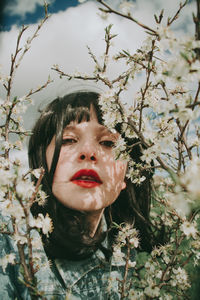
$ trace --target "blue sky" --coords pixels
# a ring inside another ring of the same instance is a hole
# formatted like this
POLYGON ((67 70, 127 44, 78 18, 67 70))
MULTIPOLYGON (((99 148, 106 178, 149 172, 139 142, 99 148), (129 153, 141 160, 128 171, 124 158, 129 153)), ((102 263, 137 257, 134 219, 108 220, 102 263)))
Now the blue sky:
MULTIPOLYGON (((44 10, 42 5, 39 4, 43 1, 41 1, 29 0, 29 4, 31 2, 35 2, 35 6, 34 4, 32 11, 28 11, 25 15, 21 14, 20 15, 20 11, 16 12, 15 9, 19 2, 23 3, 23 0, 1 0, 0 9, 0 30, 2 31, 6 31, 10 30, 12 25, 15 24, 17 25, 26 24, 36 23, 38 20, 42 18, 44 14, 44 10)), ((51 1, 46 1, 48 2, 52 2, 49 6, 49 13, 51 14, 56 13, 60 11, 64 11, 68 8, 77 6, 79 4, 78 0, 55 0, 51 1)), ((25 3, 27 2, 26 0, 25 3)))
MULTIPOLYGON (((36 23, 43 17, 44 13, 43 4, 44 0, 0 0, 0 31, 9 31, 13 25, 19 26, 23 24, 32 24, 36 23)), ((55 14, 64 11, 71 7, 75 7, 80 4, 78 0, 46 0, 49 4, 49 14, 55 14)), ((171 1, 157 0, 143 0, 142 3, 144 2, 146 3, 150 13, 151 13, 151 8, 153 9, 157 7, 165 8, 171 5, 171 1)), ((115 7, 124 0, 106 0, 111 6, 115 5, 115 7)), ((174 0, 172 8, 177 6, 177 4, 182 1, 174 0)), ((133 3, 137 3, 137 0, 126 0, 133 3)), ((197 0, 188 0, 188 3, 194 2, 197 0)))

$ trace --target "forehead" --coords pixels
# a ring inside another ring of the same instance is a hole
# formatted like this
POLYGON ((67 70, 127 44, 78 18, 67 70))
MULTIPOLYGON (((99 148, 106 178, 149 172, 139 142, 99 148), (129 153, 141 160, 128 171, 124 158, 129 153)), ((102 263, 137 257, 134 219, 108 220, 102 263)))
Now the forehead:
POLYGON ((109 129, 102 125, 97 122, 99 121, 95 119, 91 119, 88 121, 83 121, 79 123, 75 121, 71 121, 69 125, 67 125, 64 129, 64 134, 65 132, 74 131, 78 131, 82 130, 83 131, 87 134, 87 130, 89 129, 95 132, 105 134, 111 134, 115 135, 118 133, 114 133, 109 130, 109 129))

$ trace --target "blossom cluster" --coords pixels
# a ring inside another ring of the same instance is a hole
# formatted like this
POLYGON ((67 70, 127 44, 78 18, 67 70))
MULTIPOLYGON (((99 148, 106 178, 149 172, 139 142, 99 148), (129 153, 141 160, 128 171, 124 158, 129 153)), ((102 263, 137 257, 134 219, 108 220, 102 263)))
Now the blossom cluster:
MULTIPOLYGON (((116 244, 114 246, 114 259, 117 261, 121 262, 125 256, 125 255, 122 251, 122 249, 128 245, 129 245, 130 249, 133 249, 138 247, 139 243, 138 231, 129 224, 125 224, 123 227, 123 224, 122 224, 119 229, 118 235, 116 240, 116 244)), ((129 260, 129 262, 131 266, 131 262, 129 260)))
MULTIPOLYGON (((38 199, 41 204, 45 204, 46 195, 39 190, 37 190, 30 178, 29 174, 24 174, 24 168, 17 159, 12 162, 11 160, 0 157, 0 187, 1 191, 0 196, 1 225, 1 231, 0 233, 4 234, 5 233, 10 235, 16 244, 27 244, 29 237, 31 240, 31 231, 34 229, 40 229, 41 227, 43 233, 47 234, 52 231, 52 224, 51 220, 48 215, 45 216, 39 215, 37 219, 33 218, 30 212, 31 205, 36 201, 38 201, 38 199)), ((35 170, 31 173, 35 174, 35 170)))
MULTIPOLYGON (((121 50, 113 56, 114 62, 123 61, 128 68, 115 78, 110 78, 107 72, 110 60, 104 59, 106 66, 102 67, 90 48, 89 53, 95 64, 93 75, 83 76, 80 72, 76 79, 100 81, 104 83, 107 89, 101 94, 100 103, 103 112, 104 123, 111 131, 119 128, 122 135, 115 149, 116 158, 122 158, 128 161, 127 177, 136 185, 142 184, 146 179, 144 175, 147 171, 154 172, 153 181, 153 201, 150 214, 153 234, 158 243, 150 254, 139 253, 135 264, 135 273, 132 278, 134 288, 129 291, 129 299, 187 299, 187 292, 192 282, 192 274, 188 273, 192 266, 199 265, 200 249, 199 222, 199 206, 200 192, 199 188, 200 168, 200 141, 200 129, 199 124, 200 112, 199 105, 200 83, 200 59, 199 55, 200 41, 195 36, 179 35, 171 27, 188 1, 182 2, 174 16, 168 18, 166 24, 163 18, 163 11, 155 18, 156 24, 152 29, 134 18, 131 2, 122 0, 118 11, 110 6, 107 1, 96 0, 101 4, 100 10, 103 18, 107 15, 112 13, 133 21, 146 30, 147 36, 140 48, 133 52, 129 50, 121 50), (139 77, 144 80, 135 93, 134 104, 130 106, 123 102, 121 96, 129 87, 132 81, 139 77), (140 162, 132 161, 129 154, 136 144, 140 147, 141 152, 140 162), (126 144, 127 139, 134 141, 131 146, 126 144)), ((122 250, 127 237, 123 232, 123 226, 114 250, 114 255, 119 262, 125 262, 127 257, 122 250)), ((112 35, 111 26, 107 28, 105 37, 106 47, 105 53, 109 58, 110 39, 112 35)))
POLYGON ((21 40, 24 33, 28 26, 22 26, 18 36, 15 52, 11 57, 9 76, 2 74, 0 76, 0 82, 7 93, 5 99, 0 99, 0 168, 0 232, 2 244, 10 238, 11 253, 5 253, 5 248, 2 249, 0 257, 0 265, 5 273, 8 264, 16 264, 20 265, 20 274, 18 274, 21 280, 29 289, 31 297, 42 295, 37 290, 37 281, 35 277, 36 272, 42 267, 40 253, 42 247, 42 243, 38 231, 40 231, 44 234, 48 234, 53 230, 52 222, 49 216, 40 215, 35 219, 31 213, 31 207, 36 200, 42 206, 46 200, 46 195, 40 188, 40 184, 44 173, 43 169, 33 170, 29 170, 22 160, 18 158, 18 151, 25 151, 25 146, 24 139, 31 134, 23 128, 23 123, 22 114, 26 112, 27 106, 32 102, 31 95, 40 91, 48 85, 51 81, 49 77, 46 83, 35 89, 31 89, 27 94, 22 97, 12 97, 12 88, 17 69, 26 53, 30 48, 32 42, 37 36, 38 32, 44 23, 48 18, 47 10, 45 8, 45 17, 39 24, 32 36, 26 41, 24 45, 21 45, 21 40), (31 180, 32 175, 38 178, 36 186, 31 180))

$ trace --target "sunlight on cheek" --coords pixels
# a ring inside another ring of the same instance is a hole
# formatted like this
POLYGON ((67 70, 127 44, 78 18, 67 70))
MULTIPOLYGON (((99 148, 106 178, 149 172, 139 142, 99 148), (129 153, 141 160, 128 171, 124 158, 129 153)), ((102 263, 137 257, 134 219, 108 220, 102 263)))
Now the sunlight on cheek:
POLYGON ((77 187, 77 186, 70 182, 66 185, 66 183, 59 183, 55 182, 53 185, 53 193, 60 202, 67 207, 77 210, 89 211, 96 210, 100 209, 109 205, 109 201, 110 197, 109 197, 107 192, 100 186, 93 189, 88 190, 77 187))
POLYGON ((94 189, 89 190, 80 188, 76 185, 70 182, 67 183, 59 181, 59 182, 54 181, 52 190, 54 195, 61 203, 67 207, 77 210, 89 211, 101 209, 106 207, 110 205, 116 200, 122 189, 123 181, 117 181, 113 180, 112 182, 113 183, 109 182, 103 185, 98 186, 94 189))
POLYGON ((122 161, 117 161, 115 167, 115 171, 117 176, 124 177, 125 177, 127 167, 127 163, 122 161))
POLYGON ((97 187, 94 193, 86 193, 88 194, 83 196, 85 197, 81 199, 80 204, 80 208, 82 204, 82 209, 85 210, 96 210, 102 208, 108 207, 110 205, 116 200, 118 196, 121 191, 121 183, 119 183, 114 187, 110 187, 109 190, 105 189, 106 188, 97 187))
POLYGON ((105 202, 105 195, 103 191, 99 188, 97 187, 95 191, 95 192, 92 193, 88 192, 85 196, 83 200, 81 200, 80 205, 80 207, 81 205, 83 210, 96 210, 103 207, 107 206, 105 202))

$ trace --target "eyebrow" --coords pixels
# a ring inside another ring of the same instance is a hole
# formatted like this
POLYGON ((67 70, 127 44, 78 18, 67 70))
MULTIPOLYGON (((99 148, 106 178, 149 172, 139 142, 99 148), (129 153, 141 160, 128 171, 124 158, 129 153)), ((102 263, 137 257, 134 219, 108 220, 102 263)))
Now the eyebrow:
POLYGON ((74 130, 78 130, 79 129, 75 126, 71 125, 67 125, 64 129, 63 132, 71 130, 74 131, 74 130))
MULTIPOLYGON (((102 133, 104 133, 104 130, 106 134, 109 134, 114 136, 117 134, 112 132, 109 129, 104 126, 99 124, 99 126, 96 126, 97 130, 102 133)), ((69 131, 80 131, 80 129, 75 125, 68 125, 64 128, 63 133, 63 134, 69 131)))

